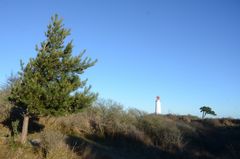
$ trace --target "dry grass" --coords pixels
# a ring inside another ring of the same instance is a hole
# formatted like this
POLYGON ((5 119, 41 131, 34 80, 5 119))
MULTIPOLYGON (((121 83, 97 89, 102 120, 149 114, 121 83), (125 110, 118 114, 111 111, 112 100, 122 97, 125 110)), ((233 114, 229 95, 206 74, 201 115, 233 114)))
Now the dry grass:
POLYGON ((27 145, 24 145, 24 146, 17 142, 9 141, 8 142, 4 144, 0 144, 1 149, 0 150, 0 158, 5 159, 5 158, 8 159, 40 159, 41 157, 33 150, 31 146, 27 145))

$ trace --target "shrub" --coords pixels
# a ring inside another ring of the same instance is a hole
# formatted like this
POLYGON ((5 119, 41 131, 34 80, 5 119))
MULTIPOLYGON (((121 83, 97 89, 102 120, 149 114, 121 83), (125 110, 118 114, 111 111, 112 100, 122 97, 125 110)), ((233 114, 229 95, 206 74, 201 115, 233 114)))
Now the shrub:
POLYGON ((153 144, 158 147, 162 149, 169 150, 171 151, 172 150, 180 147, 182 143, 182 136, 180 131, 177 127, 175 123, 171 120, 161 116, 150 115, 146 115, 141 118, 138 123, 138 128, 146 133, 151 139, 153 144))
POLYGON ((18 133, 19 120, 15 120, 17 121, 14 121, 10 124, 12 124, 13 136, 14 138, 18 136, 19 132, 18 133))
POLYGON ((203 124, 210 126, 216 127, 220 127, 222 125, 219 119, 205 119, 203 122, 203 124))
POLYGON ((65 117, 59 117, 54 119, 48 118, 49 122, 45 122, 45 129, 58 130, 62 133, 67 134, 71 134, 77 136, 82 136, 91 139, 96 139, 100 141, 106 142, 110 141, 111 144, 121 144, 128 145, 129 143, 137 145, 140 143, 150 146, 155 146, 164 150, 173 150, 182 146, 182 130, 192 132, 191 128, 186 126, 182 120, 181 123, 168 118, 168 117, 163 116, 147 115, 147 114, 136 109, 124 110, 121 104, 111 101, 102 100, 97 102, 94 106, 86 109, 85 111, 65 117))
POLYGON ((123 136, 125 139, 129 139, 138 141, 143 142, 146 144, 150 144, 151 143, 150 139, 143 131, 139 130, 136 126, 140 117, 146 113, 140 111, 136 109, 129 109, 128 111, 124 110, 121 104, 114 102, 110 100, 99 100, 94 106, 86 109, 82 112, 63 117, 56 117, 42 118, 40 122, 45 125, 45 129, 52 130, 57 130, 63 134, 80 136, 91 137, 96 137, 104 139, 106 138, 111 139, 118 139, 123 136))
POLYGON ((9 116, 11 108, 12 108, 12 104, 8 101, 8 98, 10 94, 10 90, 7 88, 1 88, 0 91, 0 120, 4 120, 5 119, 9 116))
POLYGON ((123 141, 121 138, 123 138, 126 140, 133 140, 135 141, 144 143, 149 145, 150 141, 149 137, 145 135, 143 131, 139 130, 136 126, 139 117, 140 118, 145 113, 140 111, 136 109, 130 109, 127 111, 123 109, 122 105, 111 100, 100 100, 90 109, 88 111, 88 117, 92 128, 93 134, 101 138, 106 138, 110 139, 117 140, 119 139, 123 141))
POLYGON ((92 134, 92 129, 90 125, 89 118, 88 114, 84 112, 85 113, 81 112, 83 113, 74 114, 70 116, 65 117, 61 117, 57 123, 57 125, 60 125, 60 131, 67 134, 76 134, 81 135, 88 134, 92 134))
POLYGON ((0 89, 0 120, 3 120, 9 117, 11 109, 14 106, 10 103, 9 98, 11 91, 12 86, 15 84, 18 79, 13 75, 12 75, 7 79, 6 83, 1 84, 0 89))
POLYGON ((57 131, 44 131, 41 135, 41 148, 43 153, 43 157, 47 158, 48 159, 64 159, 68 158, 69 159, 73 159, 77 158, 76 154, 66 145, 65 140, 65 135, 57 131))

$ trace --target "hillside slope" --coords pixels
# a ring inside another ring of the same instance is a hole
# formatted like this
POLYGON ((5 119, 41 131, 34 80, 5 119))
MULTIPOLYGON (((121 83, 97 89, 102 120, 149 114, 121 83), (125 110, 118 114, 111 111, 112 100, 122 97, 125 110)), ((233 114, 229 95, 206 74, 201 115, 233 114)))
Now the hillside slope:
MULTIPOLYGON (((117 105, 109 106, 97 106, 86 110, 80 113, 64 117, 52 117, 32 118, 30 124, 28 140, 29 142, 25 145, 21 145, 17 142, 19 135, 14 128, 13 121, 21 118, 17 118, 15 113, 15 119, 10 114, 9 118, 2 121, 0 127, 0 158, 39 158, 53 158, 107 159, 168 159, 181 158, 185 159, 196 158, 213 159, 217 158, 224 159, 235 159, 240 158, 240 120, 234 119, 208 119, 202 120, 192 116, 160 115, 149 115, 134 109, 125 111, 117 105)), ((21 130, 21 123, 19 123, 17 132, 21 130)))

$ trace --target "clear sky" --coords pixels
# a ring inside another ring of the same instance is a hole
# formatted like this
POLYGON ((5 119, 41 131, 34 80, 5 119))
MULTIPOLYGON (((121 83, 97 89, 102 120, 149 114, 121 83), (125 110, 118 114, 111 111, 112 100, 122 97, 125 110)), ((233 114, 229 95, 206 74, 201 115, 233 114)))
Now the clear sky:
POLYGON ((86 55, 98 60, 98 64, 90 69, 85 74, 93 88, 92 90, 99 93, 100 97, 112 99, 121 103, 127 107, 134 107, 149 112, 154 112, 154 100, 157 95, 161 96, 163 113, 188 114, 201 115, 198 108, 204 105, 210 105, 220 117, 240 117, 240 0, 234 0, 74 0, 43 0, 39 1, 33 0, 14 0, 0 0, 0 18, 1 22, 0 31, 0 83, 4 82, 11 72, 16 73, 20 68, 20 58, 27 64, 28 58, 36 56, 35 46, 45 39, 44 35, 51 16, 56 13, 63 17, 65 26, 72 29, 72 35, 68 38, 74 40, 74 56, 84 49, 87 49, 86 55))

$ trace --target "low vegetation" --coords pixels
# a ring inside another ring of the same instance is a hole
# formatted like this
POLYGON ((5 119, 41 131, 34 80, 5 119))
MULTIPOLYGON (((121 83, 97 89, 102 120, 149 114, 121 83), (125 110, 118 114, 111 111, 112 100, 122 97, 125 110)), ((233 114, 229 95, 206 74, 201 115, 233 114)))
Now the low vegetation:
MULTIPOLYGON (((29 120, 35 120, 29 128, 29 135, 28 142, 23 145, 19 143, 20 134, 17 129, 10 130, 16 126, 10 127, 3 122, 7 119, 2 119, 2 123, 0 129, 1 133, 0 158, 42 158, 53 159, 57 158, 84 159, 123 159, 138 158, 142 159, 175 158, 223 158, 239 158, 240 138, 238 134, 240 133, 240 121, 235 119, 200 119, 194 116, 158 115, 150 114, 134 109, 124 110, 120 104, 109 100, 101 100, 96 102, 93 106, 85 109, 81 112, 67 116, 55 117, 43 117, 29 120), (11 131, 15 132, 11 136, 11 131)), ((8 118, 12 115, 10 114, 5 117, 8 118)))

